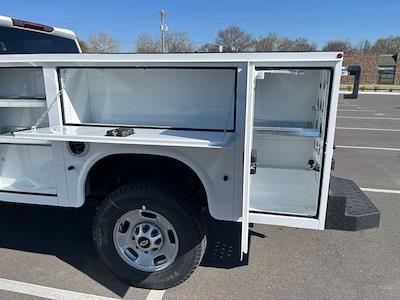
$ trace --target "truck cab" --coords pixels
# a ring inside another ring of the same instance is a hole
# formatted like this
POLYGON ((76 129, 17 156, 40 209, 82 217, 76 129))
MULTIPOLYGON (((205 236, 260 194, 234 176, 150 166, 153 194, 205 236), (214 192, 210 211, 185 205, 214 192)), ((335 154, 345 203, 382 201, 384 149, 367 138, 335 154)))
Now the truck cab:
POLYGON ((21 54, 44 53, 82 53, 74 31, 40 24, 8 17, 4 16, 0 16, 0 54, 21 54))

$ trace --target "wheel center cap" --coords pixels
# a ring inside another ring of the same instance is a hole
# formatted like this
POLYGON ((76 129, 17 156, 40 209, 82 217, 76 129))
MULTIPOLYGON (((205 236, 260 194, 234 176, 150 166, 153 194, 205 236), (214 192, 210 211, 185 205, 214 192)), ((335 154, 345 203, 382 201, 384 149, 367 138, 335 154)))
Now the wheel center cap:
POLYGON ((139 248, 140 247, 144 249, 148 249, 150 247, 150 243, 151 244, 149 239, 144 237, 140 237, 138 241, 139 248))

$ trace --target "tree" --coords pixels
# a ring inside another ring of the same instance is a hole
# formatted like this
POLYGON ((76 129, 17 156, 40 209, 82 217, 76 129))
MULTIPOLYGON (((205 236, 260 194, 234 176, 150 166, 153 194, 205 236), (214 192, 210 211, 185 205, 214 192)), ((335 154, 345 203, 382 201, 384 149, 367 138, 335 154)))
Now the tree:
POLYGON ((250 51, 255 47, 256 42, 251 35, 243 30, 237 26, 230 26, 225 29, 219 31, 216 39, 215 43, 222 46, 224 52, 243 52, 250 51))
POLYGON ((78 42, 83 53, 89 52, 89 50, 88 46, 86 42, 78 38, 78 42))
MULTIPOLYGON (((165 37, 165 48, 167 52, 195 52, 195 47, 193 43, 189 38, 186 33, 182 32, 175 33, 167 33, 165 37)), ((138 36, 136 43, 136 51, 142 53, 157 52, 161 52, 161 42, 157 39, 153 39, 149 34, 143 33, 138 36)))
POLYGON ((259 52, 260 52, 267 51, 265 52, 272 51, 277 51, 279 47, 279 37, 274 33, 272 33, 267 36, 259 39, 255 47, 255 50, 259 52))
POLYGON ((210 52, 215 53, 220 52, 220 47, 223 47, 219 45, 214 43, 205 43, 197 50, 200 52, 210 52))
POLYGON ((98 33, 100 34, 91 35, 89 38, 89 43, 88 41, 89 48, 89 52, 94 53, 112 53, 119 52, 119 45, 117 41, 113 39, 106 33, 98 33))
POLYGON ((298 38, 294 40, 294 47, 293 51, 316 51, 317 49, 317 45, 314 43, 309 42, 307 39, 303 38, 298 38))
POLYGON ((358 52, 362 53, 366 53, 371 52, 372 48, 372 47, 371 43, 367 40, 362 40, 364 41, 359 42, 357 49, 358 52))
POLYGON ((371 50, 376 53, 385 54, 395 54, 399 52, 400 52, 400 36, 390 36, 386 38, 381 38, 376 41, 371 50))
POLYGON ((303 38, 298 38, 294 40, 287 37, 278 37, 274 32, 265 37, 260 39, 257 43, 256 47, 256 51, 315 51, 317 48, 316 44, 310 43, 307 39, 303 38))
POLYGON ((179 32, 175 33, 170 33, 166 34, 165 41, 165 47, 168 53, 169 52, 175 53, 182 52, 193 52, 195 51, 195 47, 193 43, 189 38, 187 34, 183 32, 179 32))
POLYGON ((136 41, 136 51, 140 53, 151 53, 158 52, 160 51, 158 43, 154 41, 150 35, 146 33, 143 33, 139 35, 136 41))
POLYGON ((326 43, 321 50, 326 51, 339 51, 352 52, 355 50, 352 44, 347 40, 331 40, 327 42, 326 43))

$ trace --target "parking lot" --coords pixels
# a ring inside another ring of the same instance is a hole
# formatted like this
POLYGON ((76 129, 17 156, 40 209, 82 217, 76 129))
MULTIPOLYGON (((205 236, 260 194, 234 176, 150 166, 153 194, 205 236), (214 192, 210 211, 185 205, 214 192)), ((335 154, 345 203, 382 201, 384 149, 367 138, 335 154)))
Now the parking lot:
POLYGON ((35 297, 65 299, 242 299, 286 299, 290 298, 333 299, 355 299, 398 298, 400 294, 400 95, 384 95, 362 94, 357 101, 340 99, 337 123, 335 156, 336 164, 334 175, 352 179, 364 190, 381 212, 381 228, 357 232, 319 231, 256 225, 251 230, 250 252, 247 261, 239 262, 239 224, 218 221, 218 226, 211 226, 209 246, 202 264, 188 281, 177 287, 164 292, 151 291, 129 287, 111 274, 97 257, 91 242, 91 221, 94 209, 90 207, 78 210, 5 204, 0 205, 0 299, 35 299, 35 297))

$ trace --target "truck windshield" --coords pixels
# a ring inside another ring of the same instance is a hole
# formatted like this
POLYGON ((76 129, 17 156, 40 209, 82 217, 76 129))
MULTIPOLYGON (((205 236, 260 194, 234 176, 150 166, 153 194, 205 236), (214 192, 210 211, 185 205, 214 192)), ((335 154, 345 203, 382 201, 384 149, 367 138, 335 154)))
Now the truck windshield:
POLYGON ((45 53, 79 53, 79 50, 74 40, 61 37, 50 34, 21 29, 6 27, 0 27, 0 54, 22 54, 45 53))

